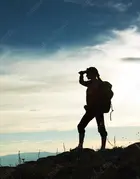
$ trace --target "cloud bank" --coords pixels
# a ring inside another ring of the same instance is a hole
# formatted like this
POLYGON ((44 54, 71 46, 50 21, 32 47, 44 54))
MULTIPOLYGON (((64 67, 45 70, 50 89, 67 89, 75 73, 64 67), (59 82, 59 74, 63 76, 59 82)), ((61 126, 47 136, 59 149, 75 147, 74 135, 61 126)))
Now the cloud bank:
MULTIPOLYGON (((136 60, 131 63, 121 60, 126 58, 127 59, 131 57, 135 59, 140 58, 140 34, 137 28, 135 27, 121 31, 113 30, 111 38, 102 44, 93 46, 89 46, 68 50, 63 48, 53 54, 45 55, 44 54, 34 60, 34 55, 19 54, 13 52, 12 55, 7 55, 0 60, 1 64, 0 69, 0 95, 1 101, 0 103, 1 129, 0 133, 27 132, 53 130, 70 130, 75 129, 80 119, 84 113, 83 105, 85 104, 85 91, 86 89, 78 84, 78 71, 86 68, 90 66, 95 66, 99 69, 102 79, 110 81, 113 85, 114 95, 113 103, 115 111, 113 115, 113 121, 107 124, 110 126, 136 126, 140 125, 139 118, 140 114, 139 109, 140 103, 139 99, 140 81, 135 77, 140 75, 139 68, 139 64, 136 60)), ((94 123, 89 126, 96 126, 96 124, 94 123)), ((109 113, 105 117, 109 119, 109 113)))

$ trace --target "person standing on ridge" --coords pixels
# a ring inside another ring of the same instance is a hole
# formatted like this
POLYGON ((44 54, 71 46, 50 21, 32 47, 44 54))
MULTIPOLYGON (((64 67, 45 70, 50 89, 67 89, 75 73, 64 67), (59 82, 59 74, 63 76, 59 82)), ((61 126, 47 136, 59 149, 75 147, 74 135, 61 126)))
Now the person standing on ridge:
POLYGON ((79 79, 79 83, 84 86, 87 87, 86 96, 86 103, 87 103, 84 107, 86 112, 85 113, 77 127, 78 128, 79 138, 79 143, 77 149, 82 149, 83 147, 84 140, 85 134, 85 128, 91 120, 92 120, 95 116, 97 124, 98 128, 98 132, 100 133, 101 139, 101 150, 104 150, 106 145, 107 132, 105 127, 104 118, 104 110, 102 109, 103 105, 102 105, 103 103, 101 102, 102 98, 100 97, 101 85, 103 82, 100 78, 100 76, 97 69, 94 67, 90 67, 85 71, 81 71, 79 72, 80 76, 79 79), (88 81, 84 81, 84 75, 85 73, 88 79, 89 79, 88 81))

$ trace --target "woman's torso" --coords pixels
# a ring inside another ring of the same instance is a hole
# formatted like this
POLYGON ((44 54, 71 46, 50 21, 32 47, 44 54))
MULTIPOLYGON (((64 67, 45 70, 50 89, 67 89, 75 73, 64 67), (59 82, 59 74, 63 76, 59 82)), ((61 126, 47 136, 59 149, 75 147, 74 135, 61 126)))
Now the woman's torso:
POLYGON ((96 104, 97 104, 98 100, 98 92, 100 83, 99 80, 94 80, 96 81, 90 81, 90 82, 87 88, 86 95, 86 101, 88 106, 90 106, 96 104))

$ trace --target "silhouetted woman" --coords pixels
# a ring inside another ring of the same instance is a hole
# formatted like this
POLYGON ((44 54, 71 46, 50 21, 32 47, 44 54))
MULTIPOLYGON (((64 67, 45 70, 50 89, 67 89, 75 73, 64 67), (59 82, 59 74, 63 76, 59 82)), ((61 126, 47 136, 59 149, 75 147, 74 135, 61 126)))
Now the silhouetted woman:
POLYGON ((100 133, 101 139, 101 149, 105 149, 106 143, 107 132, 105 128, 104 119, 104 115, 101 108, 99 94, 99 87, 102 81, 100 78, 100 76, 97 69, 94 67, 90 67, 85 71, 81 71, 79 72, 80 76, 79 79, 79 83, 84 86, 87 87, 86 96, 86 103, 88 103, 84 107, 86 111, 80 122, 77 127, 78 128, 79 136, 79 144, 77 148, 83 148, 83 144, 85 135, 85 128, 91 120, 92 120, 95 116, 98 127, 98 132, 100 133), (85 73, 88 79, 89 79, 88 81, 84 81, 84 75, 85 73))

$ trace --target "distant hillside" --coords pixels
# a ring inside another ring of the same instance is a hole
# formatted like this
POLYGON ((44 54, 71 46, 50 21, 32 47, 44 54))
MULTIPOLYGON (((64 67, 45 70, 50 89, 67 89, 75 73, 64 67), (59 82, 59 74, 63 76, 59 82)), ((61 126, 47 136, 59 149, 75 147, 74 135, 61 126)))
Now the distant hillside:
POLYGON ((18 178, 27 179, 140 179, 140 143, 136 143, 124 148, 119 148, 107 149, 103 151, 96 151, 89 149, 84 149, 80 151, 74 150, 67 152, 62 153, 55 156, 50 156, 38 159, 37 161, 33 161, 27 162, 16 167, 0 167, 0 179, 20 179, 18 178))
MULTIPOLYGON (((18 154, 10 154, 12 155, 0 156, 1 164, 3 166, 10 166, 8 165, 14 166, 18 164, 18 154)), ((20 156, 21 154, 21 159, 25 159, 25 163, 27 161, 32 161, 30 160, 36 161, 38 158, 38 152, 34 152, 32 153, 21 153, 20 156)), ((54 153, 44 152, 40 152, 39 158, 40 157, 46 157, 51 155, 55 155, 54 153)))

